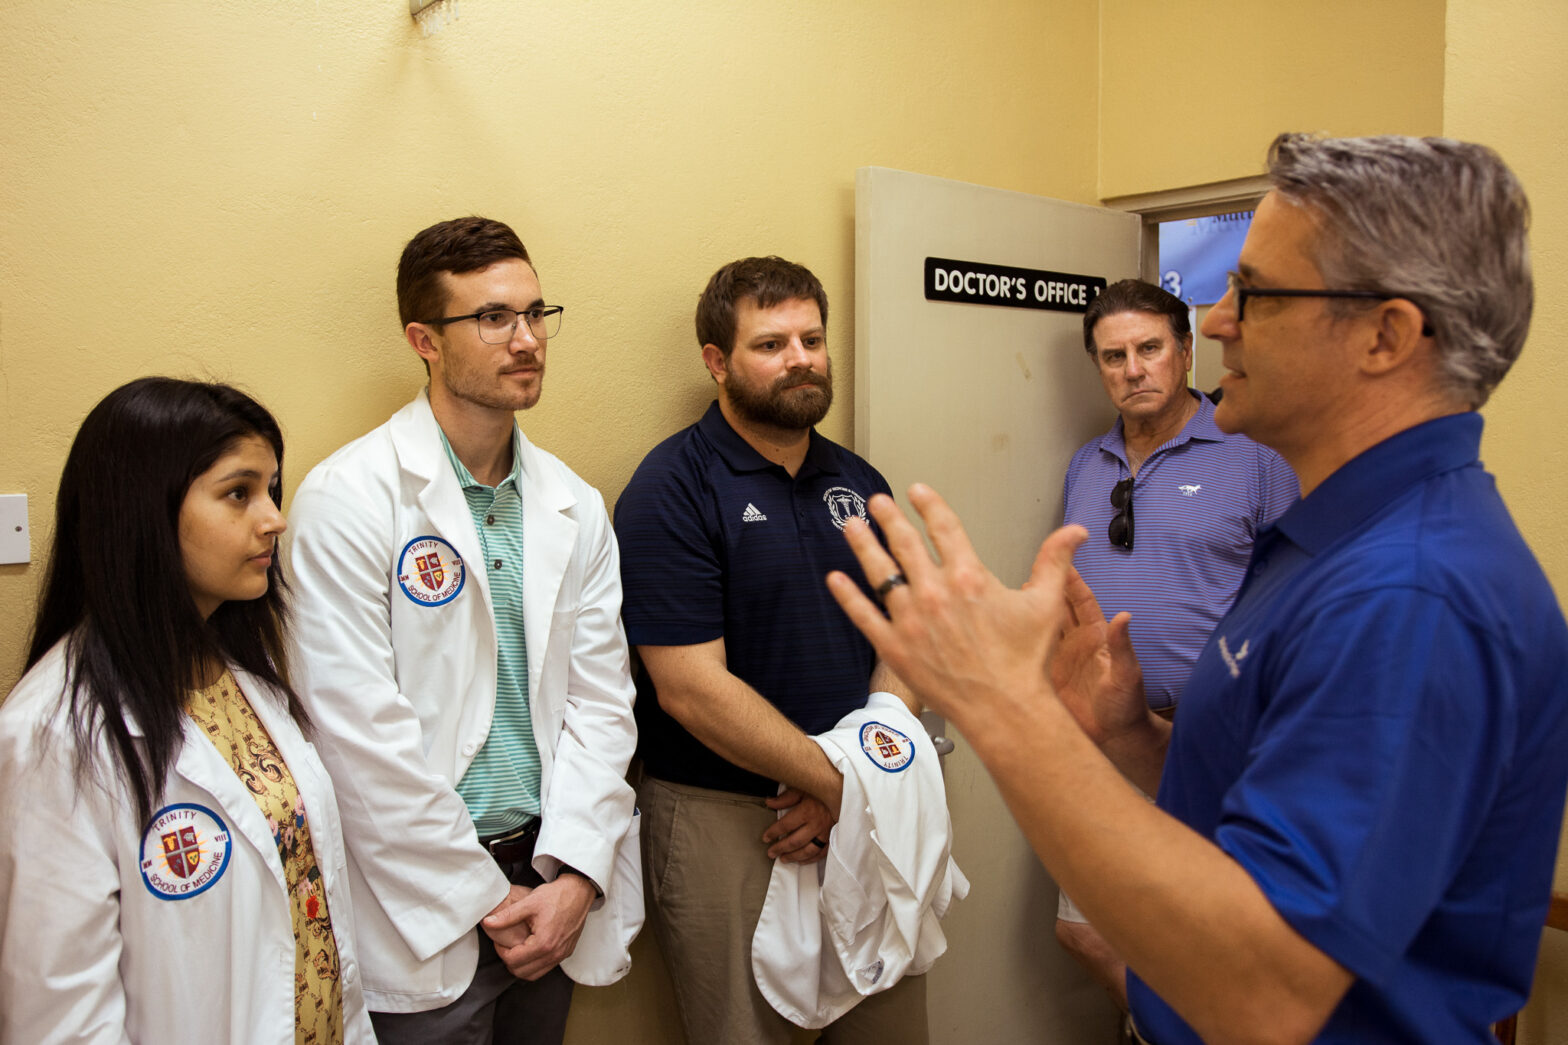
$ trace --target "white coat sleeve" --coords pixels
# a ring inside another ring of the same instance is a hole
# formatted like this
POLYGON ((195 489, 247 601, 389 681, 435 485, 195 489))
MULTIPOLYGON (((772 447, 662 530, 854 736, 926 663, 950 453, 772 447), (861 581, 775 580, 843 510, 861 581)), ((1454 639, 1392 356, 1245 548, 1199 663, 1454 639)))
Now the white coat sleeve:
MULTIPOLYGON (((35 735, 0 737, 0 897, 0 1044, 126 1043, 126 1001, 119 971, 122 943, 119 927, 121 879, 110 806, 101 788, 86 780, 78 791, 71 741, 54 732, 44 744, 35 735)), ((96 768, 108 780, 115 767, 106 763, 96 768)))
POLYGON ((375 900, 418 960, 428 959, 465 935, 508 894, 509 884, 493 860, 479 847, 467 808, 450 783, 428 767, 418 713, 397 687, 390 615, 390 513, 350 503, 309 482, 298 491, 290 511, 291 555, 294 572, 294 668, 299 694, 317 731, 313 738, 335 786, 346 846, 375 900))
POLYGON ((603 893, 608 891, 618 845, 631 819, 635 796, 625 777, 637 741, 632 709, 636 693, 630 675, 628 647, 620 619, 622 595, 618 549, 602 500, 595 491, 580 523, 578 551, 585 557, 580 598, 576 606, 565 608, 551 627, 571 626, 569 669, 563 727, 555 745, 552 780, 542 814, 535 866, 549 880, 563 861, 588 875, 603 893))

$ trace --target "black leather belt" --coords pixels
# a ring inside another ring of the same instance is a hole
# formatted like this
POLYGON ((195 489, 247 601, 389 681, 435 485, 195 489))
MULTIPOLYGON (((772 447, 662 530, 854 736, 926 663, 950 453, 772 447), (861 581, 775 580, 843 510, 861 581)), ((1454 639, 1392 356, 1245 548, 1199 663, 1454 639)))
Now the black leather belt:
POLYGON ((541 822, 536 818, 511 833, 479 839, 480 843, 499 864, 507 864, 531 861, 541 822))

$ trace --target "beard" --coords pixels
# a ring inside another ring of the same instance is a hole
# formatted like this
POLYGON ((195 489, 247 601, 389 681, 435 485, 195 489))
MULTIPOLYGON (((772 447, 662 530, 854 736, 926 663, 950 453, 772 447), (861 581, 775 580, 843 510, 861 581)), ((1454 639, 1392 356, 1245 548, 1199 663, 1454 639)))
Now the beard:
POLYGON ((765 388, 750 383, 732 369, 724 386, 730 405, 739 416, 753 423, 788 430, 810 429, 823 419, 831 406, 833 397, 830 362, 827 375, 809 371, 784 375, 765 388))

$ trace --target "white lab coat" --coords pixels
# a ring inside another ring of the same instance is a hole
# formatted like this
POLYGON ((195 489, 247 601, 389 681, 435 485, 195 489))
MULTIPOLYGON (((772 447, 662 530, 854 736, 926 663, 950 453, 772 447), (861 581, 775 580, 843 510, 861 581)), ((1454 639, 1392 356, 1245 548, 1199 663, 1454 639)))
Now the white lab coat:
MULTIPOLYGON (((201 806, 202 873, 221 872, 188 896, 161 897, 150 883, 178 880, 155 864, 162 854, 158 828, 143 828, 106 742, 98 741, 93 776, 78 777, 75 739, 64 700, 65 662, 62 642, 27 673, 0 708, 0 959, 0 1044, 25 1045, 65 1042, 122 1043, 222 1042, 290 1045, 294 1042, 295 940, 283 867, 266 818, 232 768, 194 723, 185 722, 185 737, 157 808, 201 806), (227 831, 227 864, 218 858, 220 844, 212 824, 227 831), (144 847, 153 879, 144 878, 144 847)), ((346 1043, 374 1045, 356 955, 345 857, 330 779, 276 692, 237 668, 234 675, 288 766, 303 800, 317 864, 321 872, 339 956, 346 1043)))
POLYGON ((939 922, 954 901, 968 895, 969 883, 951 857, 951 826, 938 756, 919 719, 893 694, 878 692, 828 732, 812 737, 843 775, 841 814, 823 861, 805 864, 775 861, 764 906, 752 942, 752 968, 759 989, 775 1010, 800 1027, 821 1028, 841 1017, 865 997, 890 988, 904 976, 926 973, 948 946, 939 922), (896 743, 881 749, 875 744, 876 724, 893 728, 896 743))
MULTIPOLYGON (((424 1011, 451 1003, 468 986, 478 962, 475 925, 508 894, 508 882, 480 846, 466 807, 454 788, 488 735, 495 701, 497 641, 481 544, 424 391, 384 424, 339 450, 312 470, 295 494, 290 515, 298 689, 319 732, 316 743, 337 785, 370 1007, 378 1011, 424 1011), (408 548, 423 537, 441 541, 443 597, 423 603, 408 548), (451 550, 462 558, 462 586, 452 591, 458 577, 451 550)), ((619 618, 621 598, 617 547, 600 495, 558 460, 524 440, 523 444, 524 608, 531 719, 542 765, 542 816, 533 867, 551 881, 563 862, 587 874, 604 894, 563 969, 578 983, 599 985, 620 979, 630 968, 629 946, 644 921, 634 793, 623 777, 636 743, 628 653, 619 618)))

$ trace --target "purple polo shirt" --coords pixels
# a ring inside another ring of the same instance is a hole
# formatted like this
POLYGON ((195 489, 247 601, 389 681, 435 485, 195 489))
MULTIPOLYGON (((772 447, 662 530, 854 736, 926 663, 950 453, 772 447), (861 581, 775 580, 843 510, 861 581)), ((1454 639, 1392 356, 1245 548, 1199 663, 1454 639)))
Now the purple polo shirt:
POLYGON ((1179 700, 1198 655, 1221 616, 1228 609, 1243 578, 1256 534, 1299 498, 1299 483, 1279 454, 1239 434, 1224 433, 1214 424, 1214 404, 1194 392, 1200 407, 1178 435, 1155 450, 1141 465, 1133 485, 1135 535, 1132 550, 1111 545, 1106 531, 1115 512, 1109 500, 1112 487, 1130 475, 1120 416, 1107 434, 1087 443, 1074 454, 1065 479, 1065 522, 1085 526, 1090 536, 1078 552, 1074 564, 1095 594, 1107 618, 1123 610, 1131 612, 1130 637, 1142 667, 1147 700, 1153 709, 1171 708, 1179 700))

